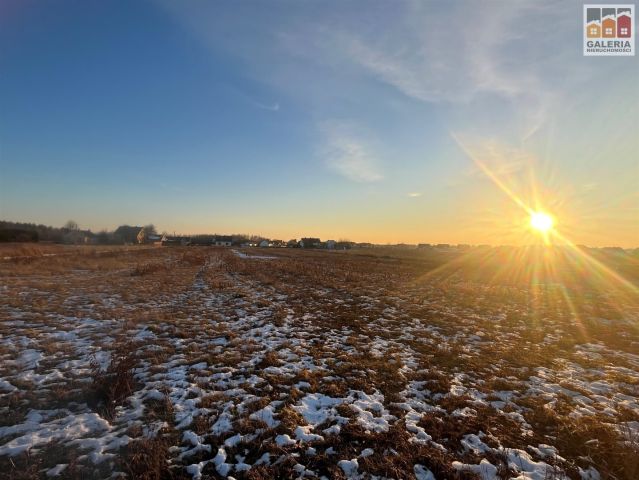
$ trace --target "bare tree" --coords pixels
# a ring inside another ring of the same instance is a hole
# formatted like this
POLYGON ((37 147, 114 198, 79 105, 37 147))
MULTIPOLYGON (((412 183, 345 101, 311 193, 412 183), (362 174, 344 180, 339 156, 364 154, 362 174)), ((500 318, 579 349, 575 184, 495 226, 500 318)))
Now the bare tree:
POLYGON ((70 220, 66 222, 63 228, 68 230, 75 231, 79 230, 79 225, 74 220, 70 220))
POLYGON ((147 235, 152 234, 157 234, 156 227, 155 228, 154 224, 148 224, 143 227, 147 235))

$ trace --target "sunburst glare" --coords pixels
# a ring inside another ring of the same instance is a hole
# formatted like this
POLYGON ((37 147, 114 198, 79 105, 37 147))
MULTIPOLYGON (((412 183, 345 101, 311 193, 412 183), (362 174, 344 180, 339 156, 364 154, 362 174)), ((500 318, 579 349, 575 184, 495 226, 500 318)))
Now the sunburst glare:
POLYGON ((530 217, 530 224, 531 228, 542 233, 547 233, 553 228, 555 223, 554 218, 550 215, 546 213, 542 212, 533 212, 530 217))

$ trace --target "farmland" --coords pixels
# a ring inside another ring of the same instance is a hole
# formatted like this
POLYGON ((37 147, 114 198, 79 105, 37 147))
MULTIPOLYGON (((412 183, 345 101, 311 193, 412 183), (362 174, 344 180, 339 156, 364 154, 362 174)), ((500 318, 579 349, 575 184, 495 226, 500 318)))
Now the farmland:
POLYGON ((0 475, 9 478, 109 478, 115 473, 131 478, 404 478, 639 479, 639 262, 633 256, 591 255, 588 260, 566 250, 488 249, 457 253, 375 249, 346 252, 308 251, 297 249, 230 249, 206 247, 81 249, 0 251, 0 475))

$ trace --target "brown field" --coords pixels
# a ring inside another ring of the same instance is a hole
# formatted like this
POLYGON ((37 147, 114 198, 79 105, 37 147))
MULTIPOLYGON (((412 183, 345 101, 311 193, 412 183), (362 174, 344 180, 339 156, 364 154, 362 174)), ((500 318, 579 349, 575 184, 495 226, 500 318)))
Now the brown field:
POLYGON ((153 248, 145 246, 131 246, 109 245, 100 246, 96 245, 84 245, 80 246, 74 245, 65 245, 41 242, 43 243, 0 243, 0 260, 5 261, 23 259, 26 257, 68 256, 89 255, 98 255, 110 252, 121 251, 138 251, 142 249, 153 248))
POLYGON ((639 264, 635 256, 594 253, 588 258, 562 250, 492 249, 457 252, 381 249, 340 252, 269 249, 80 247, 0 245, 0 478, 109 478, 114 474, 136 479, 205 478, 368 478, 639 479, 639 264))

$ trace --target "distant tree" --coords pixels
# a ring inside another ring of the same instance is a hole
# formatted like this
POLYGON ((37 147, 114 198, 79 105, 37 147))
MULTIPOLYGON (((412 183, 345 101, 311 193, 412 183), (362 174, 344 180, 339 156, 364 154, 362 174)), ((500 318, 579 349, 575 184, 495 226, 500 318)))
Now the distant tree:
POLYGON ((156 227, 155 228, 154 224, 148 224, 143 227, 147 235, 152 234, 150 235, 154 235, 157 234, 156 227))
POLYGON ((81 230, 75 221, 71 220, 62 227, 58 228, 39 224, 0 221, 0 230, 16 229, 34 233, 36 236, 30 235, 30 241, 35 241, 61 243, 83 243, 88 238, 91 242, 95 236, 90 230, 81 230))
POLYGON ((96 242, 99 244, 103 245, 111 243, 111 238, 109 233, 105 230, 102 230, 96 234, 96 242))
POLYGON ((67 230, 74 231, 80 230, 79 229, 79 227, 78 223, 73 220, 68 220, 65 224, 63 228, 67 230))
POLYGON ((304 248, 320 248, 322 243, 320 239, 319 238, 311 237, 306 237, 301 239, 300 243, 303 249, 304 248))
POLYGON ((341 250, 345 250, 350 249, 353 247, 354 243, 349 240, 345 240, 343 239, 338 241, 335 245, 335 249, 341 250))
POLYGON ((212 245, 214 242, 215 236, 210 234, 198 234, 200 235, 195 235, 191 237, 191 245, 199 245, 203 246, 212 245))
POLYGON ((243 244, 249 242, 249 235, 247 234, 233 234, 232 237, 232 244, 236 246, 242 245, 243 244))
POLYGON ((79 244, 84 243, 85 234, 82 231, 69 229, 69 232, 65 233, 62 239, 62 243, 69 244, 79 244))
POLYGON ((37 231, 32 230, 12 229, 0 229, 0 242, 38 242, 38 235, 37 231))

